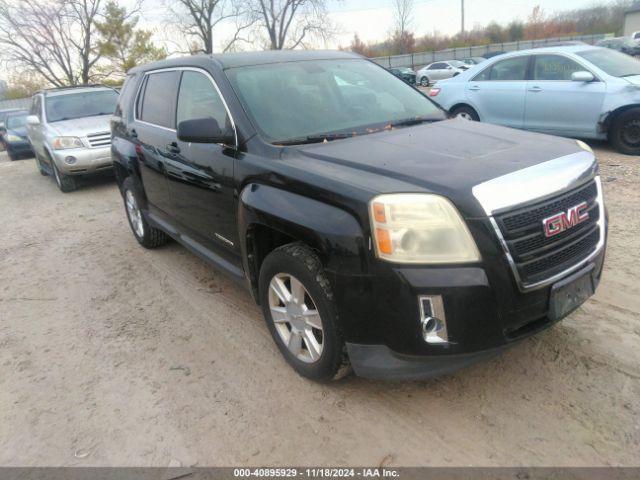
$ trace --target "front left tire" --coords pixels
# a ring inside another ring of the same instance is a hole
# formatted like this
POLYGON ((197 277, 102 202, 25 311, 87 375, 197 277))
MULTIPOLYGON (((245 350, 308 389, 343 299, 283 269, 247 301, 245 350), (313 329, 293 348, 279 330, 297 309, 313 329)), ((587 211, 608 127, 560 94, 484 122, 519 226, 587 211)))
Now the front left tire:
POLYGON ((75 177, 68 175, 66 175, 59 171, 54 161, 50 158, 50 163, 55 181, 59 189, 64 193, 68 193, 73 191, 77 189, 77 181, 75 177))
POLYGON ((270 332, 280 351, 289 365, 301 375, 316 381, 327 381, 340 378, 350 371, 346 350, 330 285, 317 255, 308 247, 301 243, 292 243, 276 249, 266 257, 260 269, 259 284, 259 295, 264 317, 270 332))

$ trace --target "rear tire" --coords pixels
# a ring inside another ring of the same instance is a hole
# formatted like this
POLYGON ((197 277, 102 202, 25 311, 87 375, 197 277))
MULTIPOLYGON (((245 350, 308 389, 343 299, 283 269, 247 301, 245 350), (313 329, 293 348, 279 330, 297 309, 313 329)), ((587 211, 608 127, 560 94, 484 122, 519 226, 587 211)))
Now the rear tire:
POLYGON ((479 121, 479 115, 472 107, 464 105, 456 108, 451 111, 451 115, 454 117, 474 121, 479 121))
POLYGON ((422 76, 420 80, 420 85, 423 87, 428 87, 430 84, 429 78, 426 76, 422 76))
POLYGON ((633 108, 619 114, 613 121, 609 131, 609 140, 612 146, 619 152, 628 155, 640 155, 640 108, 633 108))
POLYGON ((136 240, 144 247, 148 249, 153 249, 166 244, 169 238, 166 233, 161 230, 151 226, 146 219, 144 214, 140 207, 141 203, 141 199, 134 186, 133 180, 129 177, 122 183, 122 193, 124 201, 125 210, 129 224, 136 240))
POLYGON ((53 171, 54 178, 61 192, 66 193, 72 192, 77 189, 77 182, 76 178, 72 176, 66 175, 60 172, 56 166, 54 161, 50 158, 50 164, 53 171))
POLYGON ((316 381, 327 381, 341 378, 350 372, 348 357, 334 302, 331 288, 320 261, 316 254, 308 247, 301 243, 292 243, 276 249, 267 256, 260 269, 259 288, 259 297, 265 320, 273 338, 285 359, 294 370, 303 376, 316 381))

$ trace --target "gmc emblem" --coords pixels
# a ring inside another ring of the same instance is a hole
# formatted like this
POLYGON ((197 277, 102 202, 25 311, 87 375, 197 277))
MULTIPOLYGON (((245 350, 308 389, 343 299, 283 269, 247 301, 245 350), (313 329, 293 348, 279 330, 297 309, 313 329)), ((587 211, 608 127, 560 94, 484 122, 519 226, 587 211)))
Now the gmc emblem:
POLYGON ((583 222, 589 218, 589 215, 587 211, 587 202, 583 202, 570 208, 566 212, 562 212, 546 218, 542 220, 545 237, 551 237, 558 234, 583 222))

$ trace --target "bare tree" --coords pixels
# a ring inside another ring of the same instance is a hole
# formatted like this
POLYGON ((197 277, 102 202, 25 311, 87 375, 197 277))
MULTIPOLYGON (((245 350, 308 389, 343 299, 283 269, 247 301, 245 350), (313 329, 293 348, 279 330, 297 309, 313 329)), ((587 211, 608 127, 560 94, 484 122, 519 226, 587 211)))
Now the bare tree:
POLYGON ((3 60, 36 73, 55 86, 90 83, 92 75, 92 70, 101 55, 95 44, 93 36, 96 18, 99 14, 102 0, 0 0, 0 45, 3 45, 3 60))
POLYGON ((394 20, 395 22, 393 36, 393 41, 396 46, 396 48, 400 54, 406 53, 412 40, 413 36, 410 31, 413 22, 414 0, 394 0, 394 20))
POLYGON ((189 50, 193 53, 213 53, 214 45, 214 29, 223 22, 235 25, 234 32, 231 38, 226 40, 222 50, 227 51, 237 42, 245 40, 242 36, 243 32, 250 28, 253 23, 245 2, 238 0, 176 0, 171 3, 177 4, 181 7, 180 11, 176 11, 179 17, 178 22, 184 27, 187 34, 196 38, 196 43, 192 42, 189 50))
POLYGON ((308 40, 320 38, 325 39, 332 34, 332 28, 327 16, 326 5, 326 0, 252 0, 252 13, 261 29, 266 30, 269 48, 279 50, 287 48, 292 49, 304 45, 308 40))

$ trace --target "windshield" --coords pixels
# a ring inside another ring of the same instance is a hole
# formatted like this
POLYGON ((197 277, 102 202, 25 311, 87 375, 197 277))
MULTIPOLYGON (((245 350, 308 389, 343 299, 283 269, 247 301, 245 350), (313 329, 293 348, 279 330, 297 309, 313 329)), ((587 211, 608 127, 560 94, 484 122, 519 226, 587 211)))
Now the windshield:
POLYGON ((464 62, 455 60, 449 62, 450 65, 456 67, 461 67, 459 66, 465 67, 467 66, 464 62))
POLYGON ((99 90, 97 91, 86 91, 81 93, 77 93, 53 96, 46 97, 46 114, 48 122, 54 122, 93 116, 112 114, 114 113, 118 97, 117 91, 109 90, 99 90))
POLYGON ((620 77, 640 75, 640 61, 633 57, 617 51, 606 49, 595 49, 579 52, 576 54, 585 59, 611 76, 620 77))
POLYGON ((26 126, 26 119, 28 114, 24 113, 26 114, 7 116, 6 126, 7 130, 16 129, 21 128, 26 126))
POLYGON ((257 128, 265 138, 273 143, 295 143, 295 139, 302 139, 340 132, 351 135, 372 133, 381 128, 389 128, 390 124, 405 120, 439 120, 445 118, 441 110, 432 102, 420 93, 384 69, 368 61, 353 58, 353 60, 329 60, 293 62, 233 68, 225 71, 241 102, 257 128))

